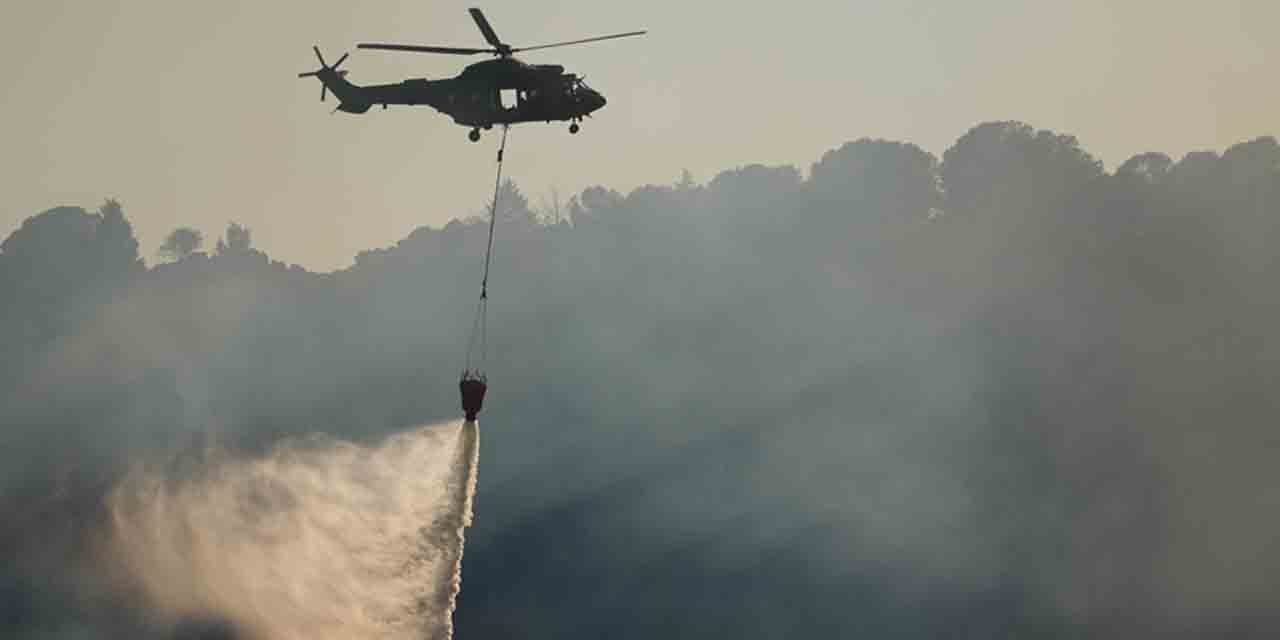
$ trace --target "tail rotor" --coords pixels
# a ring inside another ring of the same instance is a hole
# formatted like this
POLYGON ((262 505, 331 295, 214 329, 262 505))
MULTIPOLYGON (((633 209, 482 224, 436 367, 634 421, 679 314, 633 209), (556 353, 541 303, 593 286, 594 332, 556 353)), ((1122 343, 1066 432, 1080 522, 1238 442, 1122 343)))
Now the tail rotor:
POLYGON ((320 63, 321 68, 317 70, 298 74, 298 78, 315 77, 321 80, 322 84, 321 101, 325 101, 327 94, 327 84, 323 75, 327 72, 335 73, 339 77, 345 77, 348 71, 337 71, 338 67, 348 58, 349 52, 344 53, 332 66, 328 65, 322 55, 318 47, 313 45, 313 50, 320 63))

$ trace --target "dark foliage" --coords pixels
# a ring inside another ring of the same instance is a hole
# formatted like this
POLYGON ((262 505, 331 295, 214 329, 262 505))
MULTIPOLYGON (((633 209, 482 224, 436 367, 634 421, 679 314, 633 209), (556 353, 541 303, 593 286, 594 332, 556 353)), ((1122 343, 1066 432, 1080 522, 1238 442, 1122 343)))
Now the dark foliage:
MULTIPOLYGON (((938 160, 914 145, 862 139, 825 154, 805 179, 795 167, 748 166, 724 172, 703 185, 645 186, 626 195, 595 186, 569 200, 566 219, 537 215, 512 183, 506 186, 491 284, 489 381, 478 517, 466 554, 459 637, 879 637, 1268 637, 1277 633, 1274 575, 1280 566, 1275 422, 1280 365, 1280 146, 1270 137, 1178 160, 1142 153, 1108 174, 1073 138, 1001 121, 974 127, 938 160)), ((269 260, 234 223, 212 257, 175 244, 175 261, 146 269, 119 205, 111 200, 97 213, 63 207, 34 216, 0 245, 0 438, 0 636, 26 638, 91 629, 108 638, 149 634, 96 567, 90 553, 100 497, 130 460, 167 456, 207 437, 248 453, 313 430, 363 441, 415 424, 457 417, 456 380, 479 282, 486 223, 477 218, 417 230, 393 247, 363 252, 345 272, 317 274, 269 260)), ((234 637, 217 619, 183 625, 179 637, 234 637)))

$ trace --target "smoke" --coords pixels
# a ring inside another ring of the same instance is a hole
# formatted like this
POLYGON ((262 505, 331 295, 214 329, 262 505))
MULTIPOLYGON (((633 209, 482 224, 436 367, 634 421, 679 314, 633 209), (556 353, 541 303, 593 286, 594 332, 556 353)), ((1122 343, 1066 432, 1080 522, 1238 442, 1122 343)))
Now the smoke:
POLYGON ((163 468, 136 468, 106 498, 112 525, 101 553, 122 581, 139 590, 157 625, 181 630, 193 620, 225 620, 238 637, 273 639, 450 638, 455 597, 459 591, 464 529, 471 523, 478 459, 478 426, 473 422, 435 425, 396 435, 371 448, 321 437, 287 441, 259 459, 238 460, 212 449, 196 460, 178 460, 163 468))
MULTIPOLYGON (((1275 578, 1280 568, 1275 418, 1280 412, 1280 288, 1280 144, 1272 137, 1180 159, 1144 153, 1109 173, 1074 138, 1011 121, 979 124, 939 158, 909 144, 864 139, 832 150, 805 172, 794 167, 743 166, 699 183, 585 190, 564 207, 570 222, 543 225, 534 211, 512 207, 492 267, 503 275, 489 327, 504 399, 485 415, 508 428, 486 474, 485 516, 469 533, 468 586, 485 594, 458 602, 459 633, 471 640, 515 637, 1007 637, 1280 636, 1275 578)), ((0 568, 0 637, 40 637, 48 628, 89 628, 107 637, 173 638, 173 630, 255 637, 323 636, 393 635, 425 619, 443 636, 456 568, 457 527, 444 516, 461 425, 398 467, 357 446, 291 439, 311 430, 362 443, 455 412, 455 378, 424 363, 456 362, 488 229, 482 218, 416 230, 394 246, 361 253, 350 270, 314 274, 253 252, 201 255, 144 269, 120 212, 98 214, 62 208, 34 216, 0 246, 0 568), (252 464, 245 453, 213 455, 133 475, 108 504, 122 521, 102 556, 121 571, 102 577, 83 540, 103 539, 103 498, 133 462, 160 458, 212 424, 229 450, 260 452, 285 439, 294 443, 252 464)))

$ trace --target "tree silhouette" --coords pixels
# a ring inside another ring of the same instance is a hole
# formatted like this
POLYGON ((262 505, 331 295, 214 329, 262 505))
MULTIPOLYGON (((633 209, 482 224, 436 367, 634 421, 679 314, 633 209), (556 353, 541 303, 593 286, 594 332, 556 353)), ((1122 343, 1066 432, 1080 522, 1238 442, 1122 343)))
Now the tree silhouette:
POLYGON ((123 273, 136 273, 143 265, 138 253, 138 242, 134 236, 132 226, 124 215, 123 208, 117 200, 109 199, 99 208, 98 214, 101 219, 97 232, 97 236, 102 252, 102 263, 108 271, 123 273))
POLYGON ((1090 183, 1102 175, 1101 163, 1079 147, 1076 137, 1037 130, 1022 122, 992 122, 974 127, 945 152, 940 170, 942 181, 946 189, 946 210, 953 215, 982 216, 1057 215, 1072 196, 1086 192, 1090 183))
POLYGON ((199 249, 203 242, 203 234, 198 230, 188 227, 180 227, 169 234, 158 250, 159 255, 174 261, 180 261, 186 258, 199 249))
POLYGON ((221 255, 242 255, 250 253, 252 249, 251 233, 248 228, 233 222, 228 224, 224 237, 219 239, 216 248, 216 254, 221 255))

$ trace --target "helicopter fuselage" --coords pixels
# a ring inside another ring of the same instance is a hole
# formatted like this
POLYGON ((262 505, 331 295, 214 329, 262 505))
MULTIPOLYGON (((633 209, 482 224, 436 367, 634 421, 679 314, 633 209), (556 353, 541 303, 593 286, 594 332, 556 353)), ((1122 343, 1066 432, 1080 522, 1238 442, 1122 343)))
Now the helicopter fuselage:
POLYGON ((525 122, 576 121, 603 107, 606 101, 600 93, 585 85, 577 75, 565 72, 562 65, 529 65, 511 56, 472 64, 456 77, 438 80, 408 79, 399 83, 362 86, 349 83, 341 73, 320 73, 319 78, 341 101, 338 110, 350 113, 364 113, 375 105, 429 106, 451 117, 457 124, 474 128, 481 128, 525 122))

